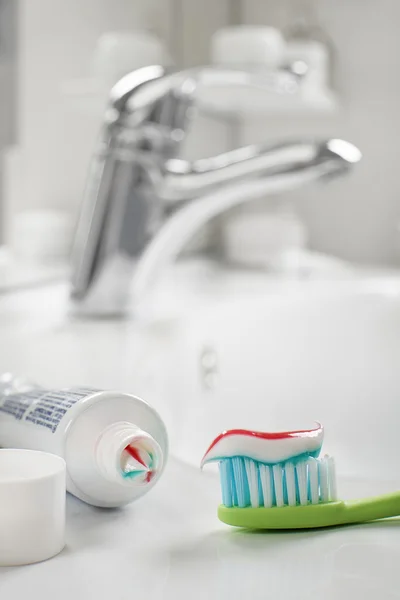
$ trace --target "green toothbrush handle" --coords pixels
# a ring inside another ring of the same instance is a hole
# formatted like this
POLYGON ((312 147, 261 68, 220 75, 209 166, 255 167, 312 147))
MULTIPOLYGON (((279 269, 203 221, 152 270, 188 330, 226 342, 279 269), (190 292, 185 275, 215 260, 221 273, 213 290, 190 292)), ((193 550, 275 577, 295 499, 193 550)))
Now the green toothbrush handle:
POLYGON ((400 491, 379 496, 358 500, 349 501, 344 503, 343 522, 352 523, 362 522, 397 516, 400 516, 400 491))
POLYGON ((388 494, 370 498, 345 502, 340 500, 325 503, 278 507, 266 508, 262 507, 258 508, 248 507, 244 508, 220 506, 218 510, 219 519, 229 525, 248 528, 267 529, 300 529, 324 527, 363 522, 396 516, 400 516, 400 492, 388 494))

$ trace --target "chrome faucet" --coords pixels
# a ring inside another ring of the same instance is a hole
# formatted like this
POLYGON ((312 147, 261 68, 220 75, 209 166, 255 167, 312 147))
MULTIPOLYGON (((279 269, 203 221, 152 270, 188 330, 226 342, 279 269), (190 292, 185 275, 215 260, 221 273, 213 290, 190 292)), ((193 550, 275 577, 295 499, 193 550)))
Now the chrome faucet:
POLYGON ((272 146, 248 146, 216 156, 191 162, 177 158, 201 89, 211 86, 252 86, 283 97, 299 93, 299 80, 291 73, 285 70, 268 73, 255 73, 215 67, 204 67, 171 74, 160 66, 149 66, 133 72, 121 79, 112 89, 98 147, 91 165, 86 192, 76 233, 73 254, 72 299, 79 312, 94 315, 120 315, 126 312, 131 291, 139 297, 165 264, 177 255, 195 231, 213 217, 236 205, 266 194, 287 191, 317 180, 344 173, 362 158, 359 150, 351 144, 340 139, 291 141, 272 146))

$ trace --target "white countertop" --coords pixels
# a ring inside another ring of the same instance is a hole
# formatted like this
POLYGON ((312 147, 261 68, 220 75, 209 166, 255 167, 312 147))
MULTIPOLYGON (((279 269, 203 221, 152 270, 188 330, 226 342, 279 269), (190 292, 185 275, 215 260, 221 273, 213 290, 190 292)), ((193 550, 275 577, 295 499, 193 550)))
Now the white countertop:
MULTIPOLYGON (((59 556, 44 563, 18 568, 0 568, 0 597, 11 600, 32 597, 42 600, 87 600, 130 600, 139 596, 148 600, 225 600, 305 599, 378 600, 398 598, 400 594, 400 575, 398 569, 400 554, 400 520, 308 532, 251 532, 228 528, 217 520, 216 511, 219 500, 219 482, 215 475, 171 461, 164 477, 150 494, 137 503, 120 510, 95 509, 73 498, 68 499, 67 546, 59 556)), ((370 484, 352 484, 341 485, 350 493, 356 488, 361 493, 366 493, 375 487, 370 484)))

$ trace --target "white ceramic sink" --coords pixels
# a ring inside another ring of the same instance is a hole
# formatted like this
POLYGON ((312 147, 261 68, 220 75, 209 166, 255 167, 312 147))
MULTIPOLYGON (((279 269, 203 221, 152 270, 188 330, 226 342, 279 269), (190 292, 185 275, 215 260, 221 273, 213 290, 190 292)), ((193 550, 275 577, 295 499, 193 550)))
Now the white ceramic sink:
MULTIPOLYGON (((69 316, 66 283, 0 296, 0 368, 25 374, 46 385, 65 386, 77 383, 127 390, 143 396, 159 410, 170 428, 172 453, 197 466, 209 442, 220 430, 235 426, 272 429, 281 424, 298 426, 319 418, 326 427, 326 449, 337 457, 340 495, 347 497, 398 489, 400 366, 400 276, 365 276, 346 281, 282 282, 254 274, 191 266, 171 271, 148 303, 147 321, 82 321, 69 316)), ((118 512, 94 510, 71 497, 68 501, 67 549, 55 560, 23 569, 0 569, 0 597, 24 597, 34 588, 42 600, 95 597, 124 600, 139 590, 150 599, 182 600, 208 597, 214 600, 281 598, 338 598, 352 600, 357 597, 388 599, 398 597, 398 527, 396 522, 326 531, 260 535, 234 531, 216 521, 219 487, 216 477, 172 459, 160 484, 142 501, 118 512), (62 586, 58 584, 68 571, 69 576, 62 586)))

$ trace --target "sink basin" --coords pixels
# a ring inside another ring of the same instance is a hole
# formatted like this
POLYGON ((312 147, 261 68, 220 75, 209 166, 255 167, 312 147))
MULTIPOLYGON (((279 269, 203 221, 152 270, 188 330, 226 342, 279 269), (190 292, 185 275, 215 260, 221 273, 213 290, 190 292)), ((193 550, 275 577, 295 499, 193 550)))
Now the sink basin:
POLYGON ((271 430, 322 421, 326 429, 325 449, 336 457, 339 472, 351 476, 392 478, 397 472, 398 430, 400 420, 400 276, 366 275, 340 281, 280 281, 256 273, 222 270, 215 267, 188 265, 174 269, 159 286, 145 318, 120 321, 95 321, 74 319, 68 312, 67 285, 59 284, 0 297, 1 368, 28 375, 43 385, 66 386, 77 383, 131 391, 143 397, 156 407, 164 418, 170 433, 172 454, 196 466, 212 439, 222 430, 237 427, 271 430))

